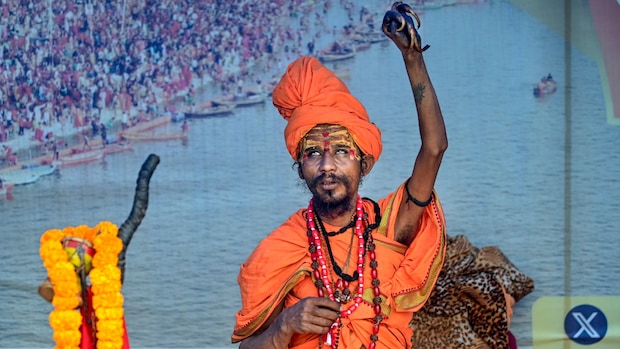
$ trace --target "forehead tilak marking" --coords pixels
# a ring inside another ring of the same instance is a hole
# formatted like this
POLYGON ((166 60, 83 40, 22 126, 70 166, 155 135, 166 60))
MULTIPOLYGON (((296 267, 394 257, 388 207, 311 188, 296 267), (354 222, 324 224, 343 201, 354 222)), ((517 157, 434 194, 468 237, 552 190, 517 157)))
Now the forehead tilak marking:
MULTIPOLYGON (((333 142, 340 143, 350 148, 349 153, 351 159, 361 159, 360 153, 359 153, 351 135, 346 128, 343 128, 339 126, 328 126, 326 127, 318 127, 308 132, 304 137, 302 141, 302 146, 301 150, 304 151, 310 148, 320 148, 322 144, 324 149, 327 149, 333 142)), ((304 153, 301 157, 305 160, 308 156, 304 153)))
POLYGON ((336 128, 331 126, 331 129, 314 129, 309 132, 304 136, 303 141, 303 148, 301 149, 306 149, 310 147, 319 147, 322 143, 322 146, 326 148, 330 146, 334 142, 339 142, 344 144, 352 148, 354 147, 354 143, 349 133, 346 129, 340 127, 336 128), (316 139, 321 138, 323 139, 316 139))

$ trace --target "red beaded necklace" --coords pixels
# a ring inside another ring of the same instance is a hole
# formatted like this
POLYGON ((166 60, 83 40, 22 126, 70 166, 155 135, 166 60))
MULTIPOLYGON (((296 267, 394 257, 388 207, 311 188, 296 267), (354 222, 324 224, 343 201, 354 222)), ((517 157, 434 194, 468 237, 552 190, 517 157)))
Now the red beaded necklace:
MULTIPOLYGON (((307 220, 309 247, 312 261, 313 273, 319 297, 325 297, 325 290, 329 299, 343 303, 348 303, 348 298, 343 299, 335 297, 338 291, 334 291, 330 278, 330 273, 327 266, 327 261, 324 254, 320 234, 316 227, 313 205, 313 201, 311 198, 307 212, 307 220)), ((364 283, 364 262, 366 247, 366 240, 364 236, 363 222, 364 214, 363 203, 362 198, 358 196, 355 215, 355 234, 358 239, 358 243, 357 266, 356 271, 358 284, 357 287, 357 296, 353 299, 353 303, 346 309, 341 311, 339 319, 332 325, 328 334, 328 339, 327 343, 334 349, 338 348, 338 343, 341 319, 350 316, 359 306, 363 299, 364 283)), ((373 333, 370 337, 369 349, 375 349, 378 338, 379 325, 382 319, 380 302, 381 303, 378 275, 376 268, 378 264, 376 260, 375 246, 372 240, 372 234, 368 234, 368 244, 374 298, 375 323, 373 329, 373 333)), ((321 343, 323 343, 323 339, 321 335, 321 343)), ((342 281, 338 280, 337 285, 342 281)))

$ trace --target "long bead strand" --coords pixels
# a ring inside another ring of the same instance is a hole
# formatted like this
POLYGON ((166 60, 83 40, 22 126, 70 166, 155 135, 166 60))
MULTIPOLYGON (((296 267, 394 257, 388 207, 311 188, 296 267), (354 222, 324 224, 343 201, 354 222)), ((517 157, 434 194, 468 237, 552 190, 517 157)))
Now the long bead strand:
MULTIPOLYGON (((313 273, 319 297, 325 297, 325 290, 329 299, 335 301, 334 291, 329 278, 329 273, 319 233, 316 227, 313 206, 313 201, 311 198, 307 212, 307 220, 309 247, 312 261, 313 273)), ((358 307, 363 300, 364 282, 364 262, 366 246, 366 240, 364 236, 363 223, 364 212, 362 199, 358 196, 356 207, 356 211, 355 234, 358 239, 358 253, 357 268, 358 279, 357 294, 352 305, 340 312, 340 317, 345 318, 351 315, 358 307)), ((378 275, 376 268, 378 264, 376 260, 375 246, 370 233, 368 239, 369 256, 373 290, 373 300, 375 316, 375 322, 370 339, 369 349, 374 349, 378 340, 379 325, 382 320, 381 309, 381 302, 378 275)), ((332 349, 336 349, 338 346, 339 334, 338 321, 331 326, 329 333, 331 340, 331 345, 332 349)))

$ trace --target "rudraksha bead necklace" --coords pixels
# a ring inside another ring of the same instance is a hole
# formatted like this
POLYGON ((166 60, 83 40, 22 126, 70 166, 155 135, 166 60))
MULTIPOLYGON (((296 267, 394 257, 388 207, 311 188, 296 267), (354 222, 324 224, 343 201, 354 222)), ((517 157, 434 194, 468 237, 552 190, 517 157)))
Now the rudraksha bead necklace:
MULTIPOLYGON (((358 283, 357 288, 357 294, 353 300, 353 304, 346 309, 340 312, 339 318, 331 327, 328 333, 332 349, 336 349, 338 345, 341 322, 341 318, 345 318, 351 315, 359 306, 363 299, 364 283, 364 261, 366 248, 368 248, 371 271, 373 294, 374 296, 373 301, 375 316, 375 322, 370 340, 369 349, 375 349, 378 338, 378 334, 382 317, 381 301, 377 268, 378 264, 376 260, 375 245, 372 240, 372 236, 370 233, 366 236, 363 228, 364 220, 363 200, 358 196, 355 215, 355 234, 358 239, 358 255, 356 272, 354 274, 357 278, 358 283), (367 238, 368 244, 365 243, 367 238)), ((309 247, 312 261, 313 274, 319 297, 324 297, 326 292, 329 299, 335 301, 343 302, 343 299, 336 299, 334 291, 322 246, 321 237, 315 223, 313 200, 311 198, 307 212, 307 220, 309 247)), ((321 344, 324 339, 320 336, 321 344)), ((328 254, 332 251, 327 251, 328 254)))

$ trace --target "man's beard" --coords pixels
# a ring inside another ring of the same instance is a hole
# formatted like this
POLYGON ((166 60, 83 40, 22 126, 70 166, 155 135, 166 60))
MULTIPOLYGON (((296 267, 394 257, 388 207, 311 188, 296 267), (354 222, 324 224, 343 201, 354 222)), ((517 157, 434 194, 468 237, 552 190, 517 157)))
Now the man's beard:
POLYGON ((328 178, 333 181, 338 182, 346 188, 350 190, 350 182, 347 178, 334 175, 328 175, 324 173, 323 174, 312 180, 309 184, 308 188, 313 195, 313 203, 314 209, 320 216, 335 217, 345 213, 350 212, 353 208, 352 203, 354 192, 347 190, 347 195, 339 199, 333 198, 333 190, 325 191, 322 197, 317 188, 320 182, 328 178), (326 195, 329 200, 324 200, 326 195))

